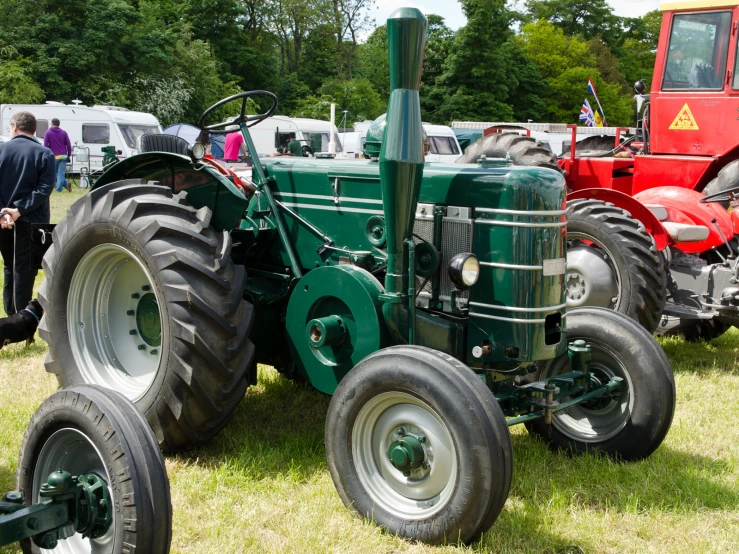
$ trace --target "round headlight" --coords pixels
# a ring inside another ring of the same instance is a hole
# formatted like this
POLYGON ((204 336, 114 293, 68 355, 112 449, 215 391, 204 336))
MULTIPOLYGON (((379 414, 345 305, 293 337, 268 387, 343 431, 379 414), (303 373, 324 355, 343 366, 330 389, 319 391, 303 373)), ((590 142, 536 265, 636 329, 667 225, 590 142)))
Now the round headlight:
POLYGON ((451 259, 448 272, 451 279, 456 286, 463 289, 473 286, 478 281, 480 270, 479 260, 474 254, 466 253, 461 253, 456 255, 451 259))
POLYGON ((206 154, 206 148, 202 143, 195 142, 190 148, 190 156, 195 160, 201 160, 206 154))

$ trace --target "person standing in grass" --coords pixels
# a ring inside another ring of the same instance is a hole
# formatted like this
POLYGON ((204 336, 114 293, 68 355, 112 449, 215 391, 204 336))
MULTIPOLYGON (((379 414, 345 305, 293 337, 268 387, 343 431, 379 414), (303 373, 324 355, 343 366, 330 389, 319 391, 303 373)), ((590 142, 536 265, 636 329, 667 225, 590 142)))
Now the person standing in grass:
POLYGON ((71 160, 72 152, 72 146, 68 134, 61 128, 59 119, 55 118, 51 120, 51 126, 44 135, 44 146, 50 149, 54 155, 55 159, 56 179, 56 191, 60 193, 64 187, 71 193, 71 185, 66 178, 66 169, 67 161, 71 160))
POLYGON ((34 136, 36 129, 36 118, 30 112, 17 112, 10 118, 11 141, 0 144, 0 212, 6 212, 0 219, 0 250, 4 263, 3 302, 8 317, 23 309, 31 301, 37 270, 32 264, 31 251, 32 223, 48 224, 50 220, 50 205, 49 198, 55 183, 55 160, 51 151, 38 143, 34 136))

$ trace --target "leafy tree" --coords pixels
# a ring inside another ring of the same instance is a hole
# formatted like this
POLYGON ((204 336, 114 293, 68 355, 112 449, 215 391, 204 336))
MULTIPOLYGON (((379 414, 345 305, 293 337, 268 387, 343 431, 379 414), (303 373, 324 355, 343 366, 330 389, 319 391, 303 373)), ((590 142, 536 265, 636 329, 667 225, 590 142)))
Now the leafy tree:
POLYGON ((18 57, 16 50, 12 47, 0 45, 0 103, 38 103, 44 98, 44 92, 31 76, 31 64, 30 60, 18 57))
POLYGON ((347 110, 347 126, 355 122, 375 119, 385 111, 387 104, 372 86, 371 82, 364 78, 357 78, 350 81, 333 78, 324 83, 319 89, 316 95, 312 95, 300 101, 291 115, 295 117, 304 117, 327 120, 330 116, 330 102, 335 102, 337 106, 337 114, 347 110))
POLYGON ((613 13, 613 9, 606 0, 527 0, 526 5, 531 23, 540 20, 548 21, 558 27, 568 36, 579 36, 588 39, 600 36, 606 44, 611 45, 619 44, 623 37, 622 20, 613 13))
POLYGON ((388 38, 386 25, 382 25, 377 27, 364 43, 360 45, 357 51, 357 62, 355 75, 368 80, 372 83, 373 87, 379 94, 381 98, 386 102, 389 97, 389 77, 388 38))

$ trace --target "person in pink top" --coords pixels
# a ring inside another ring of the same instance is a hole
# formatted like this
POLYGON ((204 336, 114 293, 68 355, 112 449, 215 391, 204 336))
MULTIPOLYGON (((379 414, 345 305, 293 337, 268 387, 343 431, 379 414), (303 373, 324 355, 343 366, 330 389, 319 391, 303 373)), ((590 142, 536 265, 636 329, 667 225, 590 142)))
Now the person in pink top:
POLYGON ((236 131, 227 135, 226 137, 224 149, 224 158, 226 162, 238 162, 240 153, 246 157, 247 153, 243 138, 240 132, 236 131))

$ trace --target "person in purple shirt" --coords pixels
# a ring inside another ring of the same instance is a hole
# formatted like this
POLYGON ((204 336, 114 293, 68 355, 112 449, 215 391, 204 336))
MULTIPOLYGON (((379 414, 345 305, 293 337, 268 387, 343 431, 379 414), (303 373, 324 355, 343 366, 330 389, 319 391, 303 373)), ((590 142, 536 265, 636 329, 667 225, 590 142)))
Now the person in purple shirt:
POLYGON ((51 126, 44 135, 44 146, 50 149, 54 155, 56 162, 56 191, 60 193, 64 187, 71 193, 71 185, 66 178, 66 170, 67 160, 71 159, 72 153, 71 143, 68 134, 60 128, 60 123, 59 119, 55 118, 51 120, 51 126))

